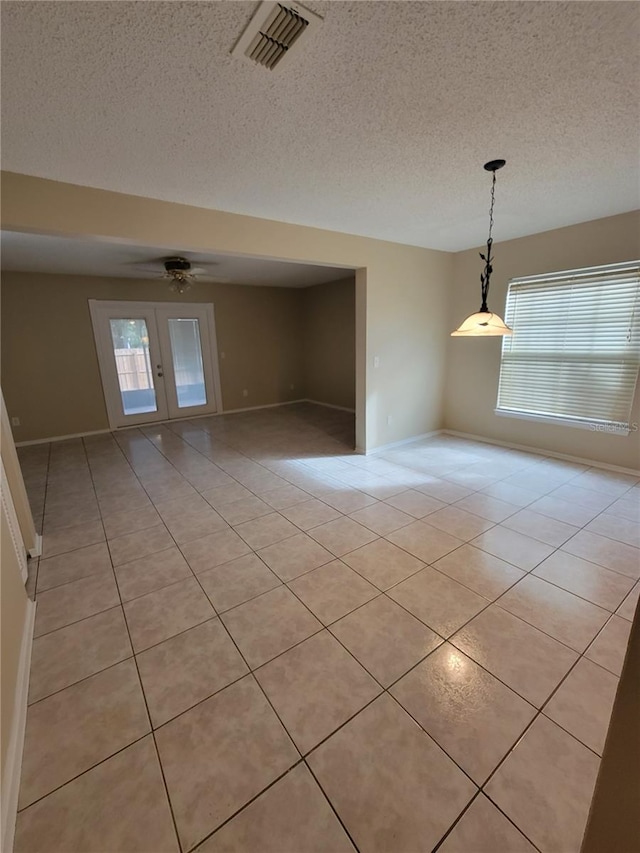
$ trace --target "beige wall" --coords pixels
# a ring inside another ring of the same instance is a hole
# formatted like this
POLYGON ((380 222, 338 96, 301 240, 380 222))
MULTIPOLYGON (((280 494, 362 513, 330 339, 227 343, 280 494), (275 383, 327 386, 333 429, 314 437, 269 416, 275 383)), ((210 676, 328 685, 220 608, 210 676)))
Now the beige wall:
POLYGON ((260 287, 200 283, 183 295, 172 294, 164 282, 20 273, 4 273, 2 287, 2 383, 10 415, 19 417, 22 425, 13 429, 17 442, 109 428, 87 300, 91 299, 184 302, 214 302, 219 353, 226 355, 219 360, 224 409, 264 405, 304 397, 304 366, 300 357, 302 338, 302 305, 299 291, 288 288, 260 287))
MULTIPOLYGON (((502 338, 456 338, 448 341, 444 418, 446 428, 509 442, 594 460, 613 465, 636 469, 640 466, 640 430, 625 437, 581 429, 495 416, 502 338)), ((514 277, 633 260, 640 257, 640 212, 635 212, 602 219, 501 243, 495 245, 495 272, 491 282, 489 307, 504 316, 507 282, 514 277)), ((480 299, 479 277, 482 267, 477 248, 456 254, 454 261, 454 281, 450 299, 449 328, 454 329, 468 314, 478 310, 480 299)), ((640 395, 637 388, 631 420, 640 425, 640 395)))
POLYGON ((357 269, 357 319, 356 432, 358 446, 369 449, 441 427, 447 316, 446 294, 451 282, 452 262, 451 254, 323 230, 148 199, 4 172, 2 176, 2 228, 81 237, 99 237, 166 249, 217 252, 320 263, 357 269), (373 360, 377 355, 380 367, 374 369, 373 360))
POLYGON ((304 324, 303 347, 306 397, 312 400, 355 410, 355 278, 350 278, 306 288, 300 292, 302 299, 304 324))

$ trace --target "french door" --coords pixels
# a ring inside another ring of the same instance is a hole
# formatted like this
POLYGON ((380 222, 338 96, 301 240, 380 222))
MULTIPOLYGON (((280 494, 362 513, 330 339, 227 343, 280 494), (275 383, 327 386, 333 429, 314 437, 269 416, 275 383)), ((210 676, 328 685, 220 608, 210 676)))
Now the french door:
POLYGON ((148 303, 89 300, 90 309, 106 405, 111 428, 214 413, 219 409, 220 389, 213 305, 193 303, 148 303))

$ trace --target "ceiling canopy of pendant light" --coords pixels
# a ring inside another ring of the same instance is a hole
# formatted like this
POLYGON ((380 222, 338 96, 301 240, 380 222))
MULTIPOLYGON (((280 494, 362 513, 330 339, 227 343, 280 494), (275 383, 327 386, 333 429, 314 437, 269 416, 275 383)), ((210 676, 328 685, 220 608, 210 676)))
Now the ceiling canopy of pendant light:
POLYGON ((466 318, 460 326, 452 332, 450 336, 499 336, 512 335, 513 331, 504 323, 500 316, 490 311, 487 302, 491 274, 493 270, 492 245, 493 216, 495 197, 496 172, 504 166, 507 161, 500 159, 487 162, 484 166, 485 170, 492 172, 493 176, 492 181, 489 229, 486 254, 480 253, 481 259, 485 261, 485 267, 481 277, 481 296, 482 300, 480 310, 466 318))

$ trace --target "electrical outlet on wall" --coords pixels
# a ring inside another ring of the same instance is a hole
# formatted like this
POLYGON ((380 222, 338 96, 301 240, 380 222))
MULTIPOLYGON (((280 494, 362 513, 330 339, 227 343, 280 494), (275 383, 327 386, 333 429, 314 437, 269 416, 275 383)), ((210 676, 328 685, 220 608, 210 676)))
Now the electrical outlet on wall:
POLYGON ((248 391, 249 390, 245 389, 243 391, 243 397, 248 397, 248 391))
POLYGON ((393 416, 389 414, 387 417, 387 425, 389 426, 391 425, 393 420, 393 416))
POLYGON ((293 383, 291 384, 290 385, 290 390, 294 390, 295 386, 293 383))
POLYGON ((20 422, 20 418, 18 417, 12 417, 11 420, 11 425, 17 427, 21 426, 20 422))

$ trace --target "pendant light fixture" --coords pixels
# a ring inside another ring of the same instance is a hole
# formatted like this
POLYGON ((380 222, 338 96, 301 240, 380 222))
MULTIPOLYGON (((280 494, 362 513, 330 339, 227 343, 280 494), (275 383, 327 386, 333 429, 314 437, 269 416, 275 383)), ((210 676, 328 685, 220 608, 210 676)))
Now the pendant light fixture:
POLYGON ((504 323, 500 316, 488 310, 487 300, 491 274, 493 270, 492 245, 493 216, 495 197, 496 172, 504 166, 507 161, 500 159, 489 161, 483 168, 493 174, 492 182, 488 240, 486 254, 480 253, 481 259, 485 261, 484 271, 481 275, 481 292, 482 302, 479 312, 468 316, 459 327, 450 336, 499 336, 512 335, 513 331, 504 323))

